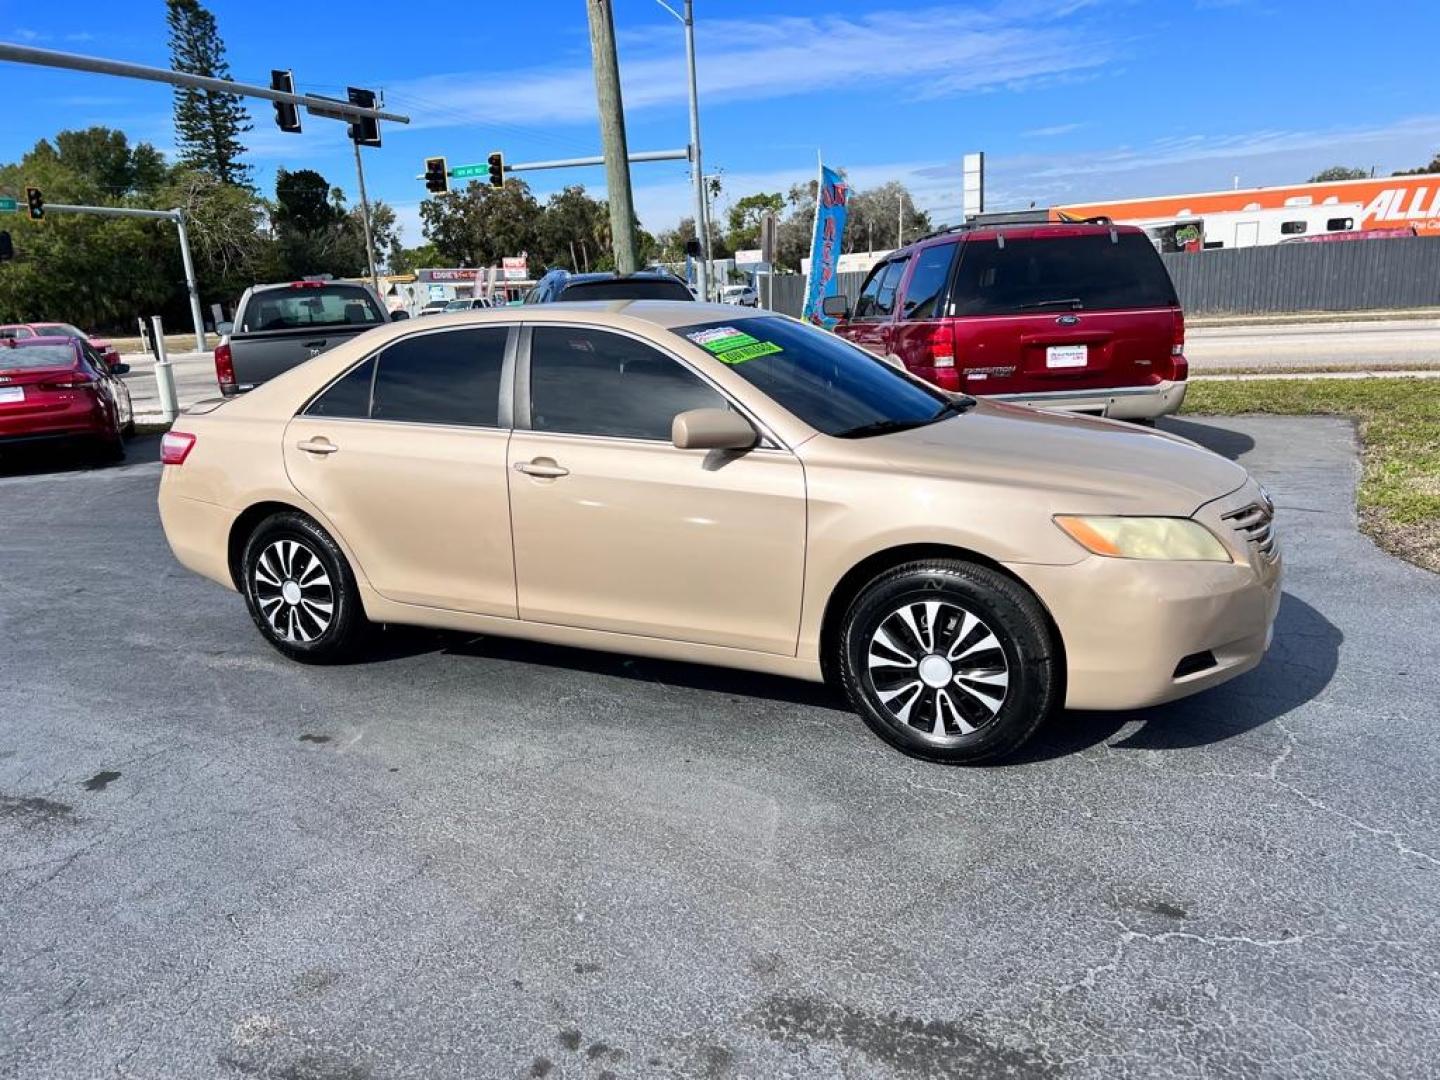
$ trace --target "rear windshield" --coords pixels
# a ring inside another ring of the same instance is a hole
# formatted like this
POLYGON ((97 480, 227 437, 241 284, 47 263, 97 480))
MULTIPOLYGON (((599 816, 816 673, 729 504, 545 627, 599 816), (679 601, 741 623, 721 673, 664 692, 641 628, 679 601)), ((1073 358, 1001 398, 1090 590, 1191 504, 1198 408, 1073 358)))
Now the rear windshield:
POLYGON ((574 283, 564 288, 560 298, 567 301, 588 301, 628 299, 661 300, 694 300, 693 296, 685 285, 677 280, 656 279, 646 280, 607 280, 574 283))
POLYGON ((938 420, 949 399, 834 334, 793 320, 772 316, 765 316, 675 328, 673 332, 712 354, 794 416, 829 436, 856 437, 923 425, 938 420))
POLYGON ((323 286, 296 286, 266 290, 252 295, 244 310, 240 327, 241 332, 255 332, 337 326, 376 325, 386 322, 384 314, 365 289, 356 286, 327 285, 323 286))
POLYGON ((62 344, 20 344, 13 347, 0 347, 0 370, 20 370, 71 367, 77 362, 74 347, 62 344))
POLYGON ((87 336, 77 328, 69 324, 36 324, 35 328, 38 336, 60 336, 82 339, 87 336))
POLYGON ((1120 310, 1175 306, 1178 300, 1168 274, 1151 241, 1141 233, 1106 233, 1023 239, 1006 238, 1003 248, 996 240, 977 240, 963 245, 955 286, 953 310, 956 315, 1015 314, 1053 310, 1120 310))

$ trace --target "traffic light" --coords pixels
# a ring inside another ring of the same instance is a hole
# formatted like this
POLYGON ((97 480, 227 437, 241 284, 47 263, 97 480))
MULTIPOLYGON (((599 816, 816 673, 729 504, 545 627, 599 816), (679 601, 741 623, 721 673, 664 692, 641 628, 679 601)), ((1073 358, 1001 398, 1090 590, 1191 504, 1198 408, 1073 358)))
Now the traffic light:
POLYGON ((504 182, 504 160, 502 152, 495 152, 490 154, 488 158, 489 184, 493 187, 502 187, 504 182))
MULTIPOLYGON (((378 120, 372 116, 352 120, 349 126, 349 137, 359 145, 374 147, 382 146, 378 120)), ((377 97, 374 91, 352 87, 347 87, 347 94, 350 104, 373 110, 376 106, 377 97)))
POLYGON ((14 248, 11 236, 8 231, 0 231, 0 262, 13 260, 14 256, 14 248))
POLYGON ((445 157, 432 157, 425 160, 425 188, 432 193, 444 193, 449 191, 447 162, 445 157))
POLYGON ((29 216, 31 220, 42 220, 44 216, 44 198, 40 189, 33 187, 26 187, 26 194, 29 216))
MULTIPOLYGON (((276 101, 273 103, 277 125, 281 131, 291 133, 301 133, 302 126, 297 105, 276 101)), ((271 89, 292 94, 295 92, 293 73, 288 70, 272 69, 271 89)))

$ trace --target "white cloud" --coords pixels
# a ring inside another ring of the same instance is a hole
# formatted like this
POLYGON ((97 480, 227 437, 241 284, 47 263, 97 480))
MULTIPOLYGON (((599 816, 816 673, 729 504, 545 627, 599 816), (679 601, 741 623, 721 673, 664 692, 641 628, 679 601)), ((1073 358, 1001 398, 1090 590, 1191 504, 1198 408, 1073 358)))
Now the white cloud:
POLYGON ((1051 138, 1074 132, 1083 128, 1084 124, 1076 122, 1055 125, 1037 128, 1021 132, 1021 137, 1034 138, 1051 138))
MULTIPOLYGON (((830 16, 700 21, 697 25, 698 71, 702 102, 754 101, 807 93, 836 86, 893 85, 912 98, 929 98, 979 90, 1010 88, 1089 73, 1112 60, 1112 44, 1084 26, 1059 21, 1085 5, 1035 2, 976 9, 950 7, 877 12, 856 18, 830 16)), ((526 124, 593 122, 595 115, 593 79, 587 57, 569 65, 504 73, 468 72, 436 75, 391 87, 387 97, 398 107, 411 108, 416 127, 461 126, 485 117, 523 118, 526 124)), ((680 28, 659 25, 627 35, 621 63, 627 112, 683 102, 687 92, 680 28)))

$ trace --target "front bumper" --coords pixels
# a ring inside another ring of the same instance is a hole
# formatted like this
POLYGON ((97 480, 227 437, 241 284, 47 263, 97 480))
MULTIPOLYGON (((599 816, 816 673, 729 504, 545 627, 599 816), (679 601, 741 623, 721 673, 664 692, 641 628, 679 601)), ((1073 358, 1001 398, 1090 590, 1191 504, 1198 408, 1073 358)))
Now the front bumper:
POLYGON ((1087 413, 1123 420, 1153 419, 1178 412, 1182 404, 1189 384, 1185 381, 1162 380, 1158 383, 1148 386, 988 395, 994 399, 1046 408, 1087 413))
POLYGON ((1048 609, 1059 630, 1065 653, 1068 708, 1110 710, 1141 708, 1180 698, 1222 683, 1257 666, 1268 648, 1281 598, 1282 560, 1278 547, 1266 554, 1233 527, 1223 515, 1260 502, 1259 487, 1252 481, 1238 491, 1204 507, 1194 516, 1218 535, 1235 560, 1229 563, 1144 561, 1090 556, 1071 566, 1009 565, 1009 569, 1030 586, 1048 609))

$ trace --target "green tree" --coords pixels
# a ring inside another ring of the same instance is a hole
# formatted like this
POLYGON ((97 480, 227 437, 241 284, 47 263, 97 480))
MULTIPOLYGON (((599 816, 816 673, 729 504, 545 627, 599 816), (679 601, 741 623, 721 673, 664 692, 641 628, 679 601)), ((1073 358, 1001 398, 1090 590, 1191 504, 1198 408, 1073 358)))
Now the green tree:
POLYGON ((412 273, 421 268, 441 266, 443 261, 439 252, 432 243, 426 243, 416 247, 408 248, 398 244, 390 250, 387 264, 391 273, 399 274, 412 273))
MULTIPOLYGON (((253 127, 239 95, 188 88, 174 89, 174 120, 181 164, 209 172, 223 183, 248 185, 250 169, 239 160, 246 151, 239 137, 253 127)), ((171 65, 174 70, 216 78, 230 79, 230 70, 214 16, 196 0, 166 0, 171 65)))
POLYGON ((420 209, 424 235, 448 265, 479 267, 495 265, 503 257, 539 251, 539 225, 544 212, 522 180, 507 180, 502 188, 495 188, 472 181, 463 189, 438 195, 422 202, 420 209))
POLYGON ((588 266, 595 269, 609 248, 609 222, 607 205, 588 196, 583 186, 576 185, 567 187, 551 196, 545 206, 537 227, 537 244, 530 254, 539 267, 559 266, 578 271, 588 266))
POLYGON ((1440 152, 1437 152, 1429 163, 1410 170, 1402 170, 1392 174, 1398 176, 1407 175, 1420 175, 1425 174, 1440 173, 1440 152))
POLYGON ((928 213, 918 209, 909 190, 899 181, 890 181, 878 187, 852 193, 847 205, 847 223, 842 247, 845 253, 895 249, 903 241, 912 241, 933 229, 928 213), (903 236, 898 232, 903 221, 903 236))
POLYGON ((55 136, 55 147, 59 161, 79 178, 88 182, 102 199, 111 200, 150 192, 163 183, 169 173, 163 158, 151 144, 141 143, 132 148, 124 132, 97 126, 82 130, 64 130, 55 136))
POLYGON ((1369 170, 1362 168, 1355 168, 1337 165, 1325 169, 1310 177, 1307 182, 1312 183, 1367 179, 1370 175, 1369 170))
POLYGON ((773 213, 778 214, 784 209, 785 201, 780 192, 771 194, 759 193, 746 196, 733 203, 728 209, 725 242, 732 251, 758 248, 761 223, 766 214, 773 213))

